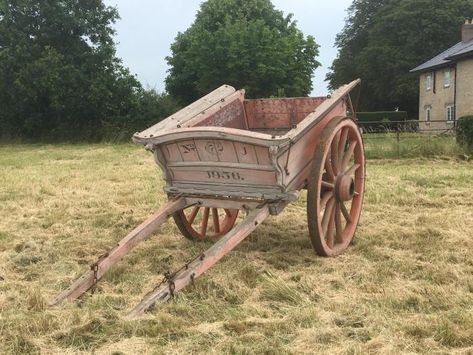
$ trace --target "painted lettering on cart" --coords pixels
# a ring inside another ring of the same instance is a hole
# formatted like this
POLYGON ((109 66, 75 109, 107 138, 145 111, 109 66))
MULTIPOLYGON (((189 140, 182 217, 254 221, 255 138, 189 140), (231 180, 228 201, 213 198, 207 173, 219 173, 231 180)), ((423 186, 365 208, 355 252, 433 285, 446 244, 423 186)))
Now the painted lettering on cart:
POLYGON ((210 141, 206 143, 205 150, 209 153, 213 155, 219 155, 217 154, 223 152, 224 149, 221 143, 219 142, 213 143, 215 142, 210 141))
POLYGON ((183 150, 184 155, 185 154, 193 152, 191 151, 196 151, 196 149, 195 145, 191 143, 192 144, 182 144, 180 145, 183 150))
POLYGON ((216 171, 207 171, 207 175, 209 179, 216 179, 229 180, 242 181, 245 179, 237 172, 236 172, 216 171))

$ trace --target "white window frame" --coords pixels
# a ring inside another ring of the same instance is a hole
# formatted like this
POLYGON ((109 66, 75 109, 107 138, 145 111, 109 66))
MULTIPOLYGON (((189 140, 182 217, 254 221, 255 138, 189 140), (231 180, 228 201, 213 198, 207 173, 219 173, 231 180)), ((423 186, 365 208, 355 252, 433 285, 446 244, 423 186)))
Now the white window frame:
POLYGON ((432 112, 431 114, 432 109, 429 105, 428 107, 425 107, 425 124, 430 125, 431 121, 431 116, 432 112))
POLYGON ((444 84, 444 88, 449 88, 451 84, 451 71, 452 70, 448 69, 444 71, 444 79, 443 77, 444 84))
POLYGON ((430 91, 432 88, 432 75, 430 72, 428 75, 427 73, 426 82, 426 91, 430 91))
POLYGON ((454 105, 452 104, 450 104, 446 106, 446 117, 447 123, 454 123, 455 119, 455 114, 454 105))

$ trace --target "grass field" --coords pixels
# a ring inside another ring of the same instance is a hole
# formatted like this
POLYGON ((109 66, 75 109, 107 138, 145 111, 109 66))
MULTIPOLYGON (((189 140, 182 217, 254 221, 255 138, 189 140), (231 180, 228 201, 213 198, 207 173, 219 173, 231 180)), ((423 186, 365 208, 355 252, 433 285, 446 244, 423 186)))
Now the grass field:
POLYGON ((0 353, 70 354, 75 353, 121 354, 178 353, 327 353, 331 354, 402 353, 473 353, 473 164, 451 158, 389 160, 368 160, 365 203, 355 243, 343 256, 331 259, 317 257, 311 248, 306 225, 305 195, 278 216, 270 218, 232 252, 179 296, 138 320, 127 321, 122 316, 162 279, 162 273, 175 268, 207 248, 210 244, 190 242, 182 237, 171 221, 160 232, 129 255, 100 283, 95 295, 84 298, 78 302, 50 309, 46 303, 130 230, 165 202, 160 175, 149 154, 140 147, 129 145, 0 146, 0 353))

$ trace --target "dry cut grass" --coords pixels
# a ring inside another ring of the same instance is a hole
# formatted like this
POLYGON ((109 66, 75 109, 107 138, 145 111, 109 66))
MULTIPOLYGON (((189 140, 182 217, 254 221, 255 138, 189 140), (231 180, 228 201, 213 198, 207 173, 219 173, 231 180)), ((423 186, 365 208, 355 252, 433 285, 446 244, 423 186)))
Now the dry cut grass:
POLYGON ((46 302, 66 286, 100 255, 165 201, 160 175, 150 156, 139 147, 129 145, 23 146, 0 146, 0 353, 107 354, 192 353, 327 353, 331 354, 400 353, 473 353, 473 164, 449 159, 423 160, 368 160, 365 205, 355 244, 341 257, 330 259, 315 256, 308 239, 304 196, 278 216, 269 219, 246 240, 185 292, 139 320, 127 321, 122 316, 162 278, 162 273, 179 266, 206 248, 208 244, 191 242, 181 237, 171 221, 155 236, 132 253, 107 275, 93 296, 86 296, 81 301, 50 309, 46 302))

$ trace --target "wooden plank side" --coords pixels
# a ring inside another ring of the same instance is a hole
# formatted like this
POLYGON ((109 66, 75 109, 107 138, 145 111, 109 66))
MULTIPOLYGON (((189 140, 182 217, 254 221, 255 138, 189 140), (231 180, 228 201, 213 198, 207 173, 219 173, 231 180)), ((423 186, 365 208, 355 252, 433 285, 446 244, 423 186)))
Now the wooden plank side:
POLYGON ((187 162, 200 161, 200 160, 196 146, 194 140, 185 140, 176 143, 180 152, 183 161, 187 162))
POLYGON ((236 151, 238 160, 240 163, 253 164, 257 164, 258 162, 254 145, 236 142, 234 142, 234 144, 236 151))
POLYGON ((266 147, 258 146, 254 146, 258 162, 261 165, 269 165, 271 164, 271 160, 269 154, 269 149, 266 147))
POLYGON ((309 114, 298 126, 287 133, 284 137, 289 138, 295 142, 305 135, 306 131, 311 129, 314 125, 318 125, 321 120, 325 119, 328 113, 336 107, 340 107, 343 106, 345 110, 342 115, 346 116, 347 105, 346 101, 351 90, 360 84, 361 80, 357 79, 350 83, 341 87, 334 92, 331 97, 320 104, 313 113, 309 114))
POLYGON ((245 100, 245 109, 248 121, 249 129, 287 129, 300 122, 309 114, 315 110, 327 97, 316 97, 314 98, 293 98, 271 99, 245 100))
POLYGON ((271 135, 244 130, 220 127, 196 127, 175 129, 163 132, 161 132, 154 137, 148 138, 132 137, 135 143, 154 145, 182 140, 198 138, 213 139, 223 139, 237 142, 250 143, 265 146, 279 146, 289 142, 289 138, 285 136, 272 137, 271 135))
POLYGON ((271 171, 237 167, 214 167, 200 166, 176 167, 174 166, 169 168, 173 175, 173 183, 177 182, 208 183, 219 185, 277 185, 276 175, 276 171, 271 171))
POLYGON ((201 127, 205 126, 222 127, 240 129, 248 129, 246 121, 245 112, 243 103, 244 97, 244 91, 238 91, 224 100, 221 104, 217 105, 206 112, 202 112, 202 117, 197 117, 189 122, 187 126, 201 127))
POLYGON ((284 185, 287 186, 288 190, 299 188, 301 182, 307 178, 307 176, 300 177, 297 181, 293 183, 293 180, 297 178, 303 171, 307 175, 308 171, 306 167, 311 164, 320 135, 324 127, 335 117, 340 116, 344 116, 346 112, 346 105, 341 101, 340 104, 325 114, 325 116, 318 124, 313 126, 297 141, 290 148, 288 158, 286 154, 282 154, 278 159, 279 165, 287 169, 288 174, 284 174, 284 185), (299 186, 296 186, 298 181, 299 186))
POLYGON ((148 138, 160 131, 177 128, 178 125, 183 125, 188 121, 205 110, 219 103, 223 99, 235 92, 234 88, 228 85, 223 85, 205 96, 170 116, 164 120, 135 135, 136 138, 148 138))
POLYGON ((241 198, 272 199, 296 200, 296 199, 294 194, 288 194, 282 191, 281 187, 277 186, 255 185, 223 185, 199 183, 199 184, 188 182, 177 182, 170 186, 166 186, 164 189, 167 193, 180 195, 181 193, 189 196, 194 195, 203 196, 201 195, 214 196, 229 196, 241 198))
POLYGON ((163 149, 164 156, 167 162, 178 162, 182 161, 182 156, 176 143, 171 143, 169 144, 162 145, 163 149))
POLYGON ((195 144, 201 161, 210 162, 215 162, 219 161, 218 153, 218 149, 220 149, 220 145, 215 142, 214 140, 200 139, 195 139, 195 144))
POLYGON ((230 141, 224 140, 216 140, 214 141, 217 146, 218 147, 217 152, 219 159, 219 161, 223 162, 238 163, 238 159, 234 144, 230 141))

